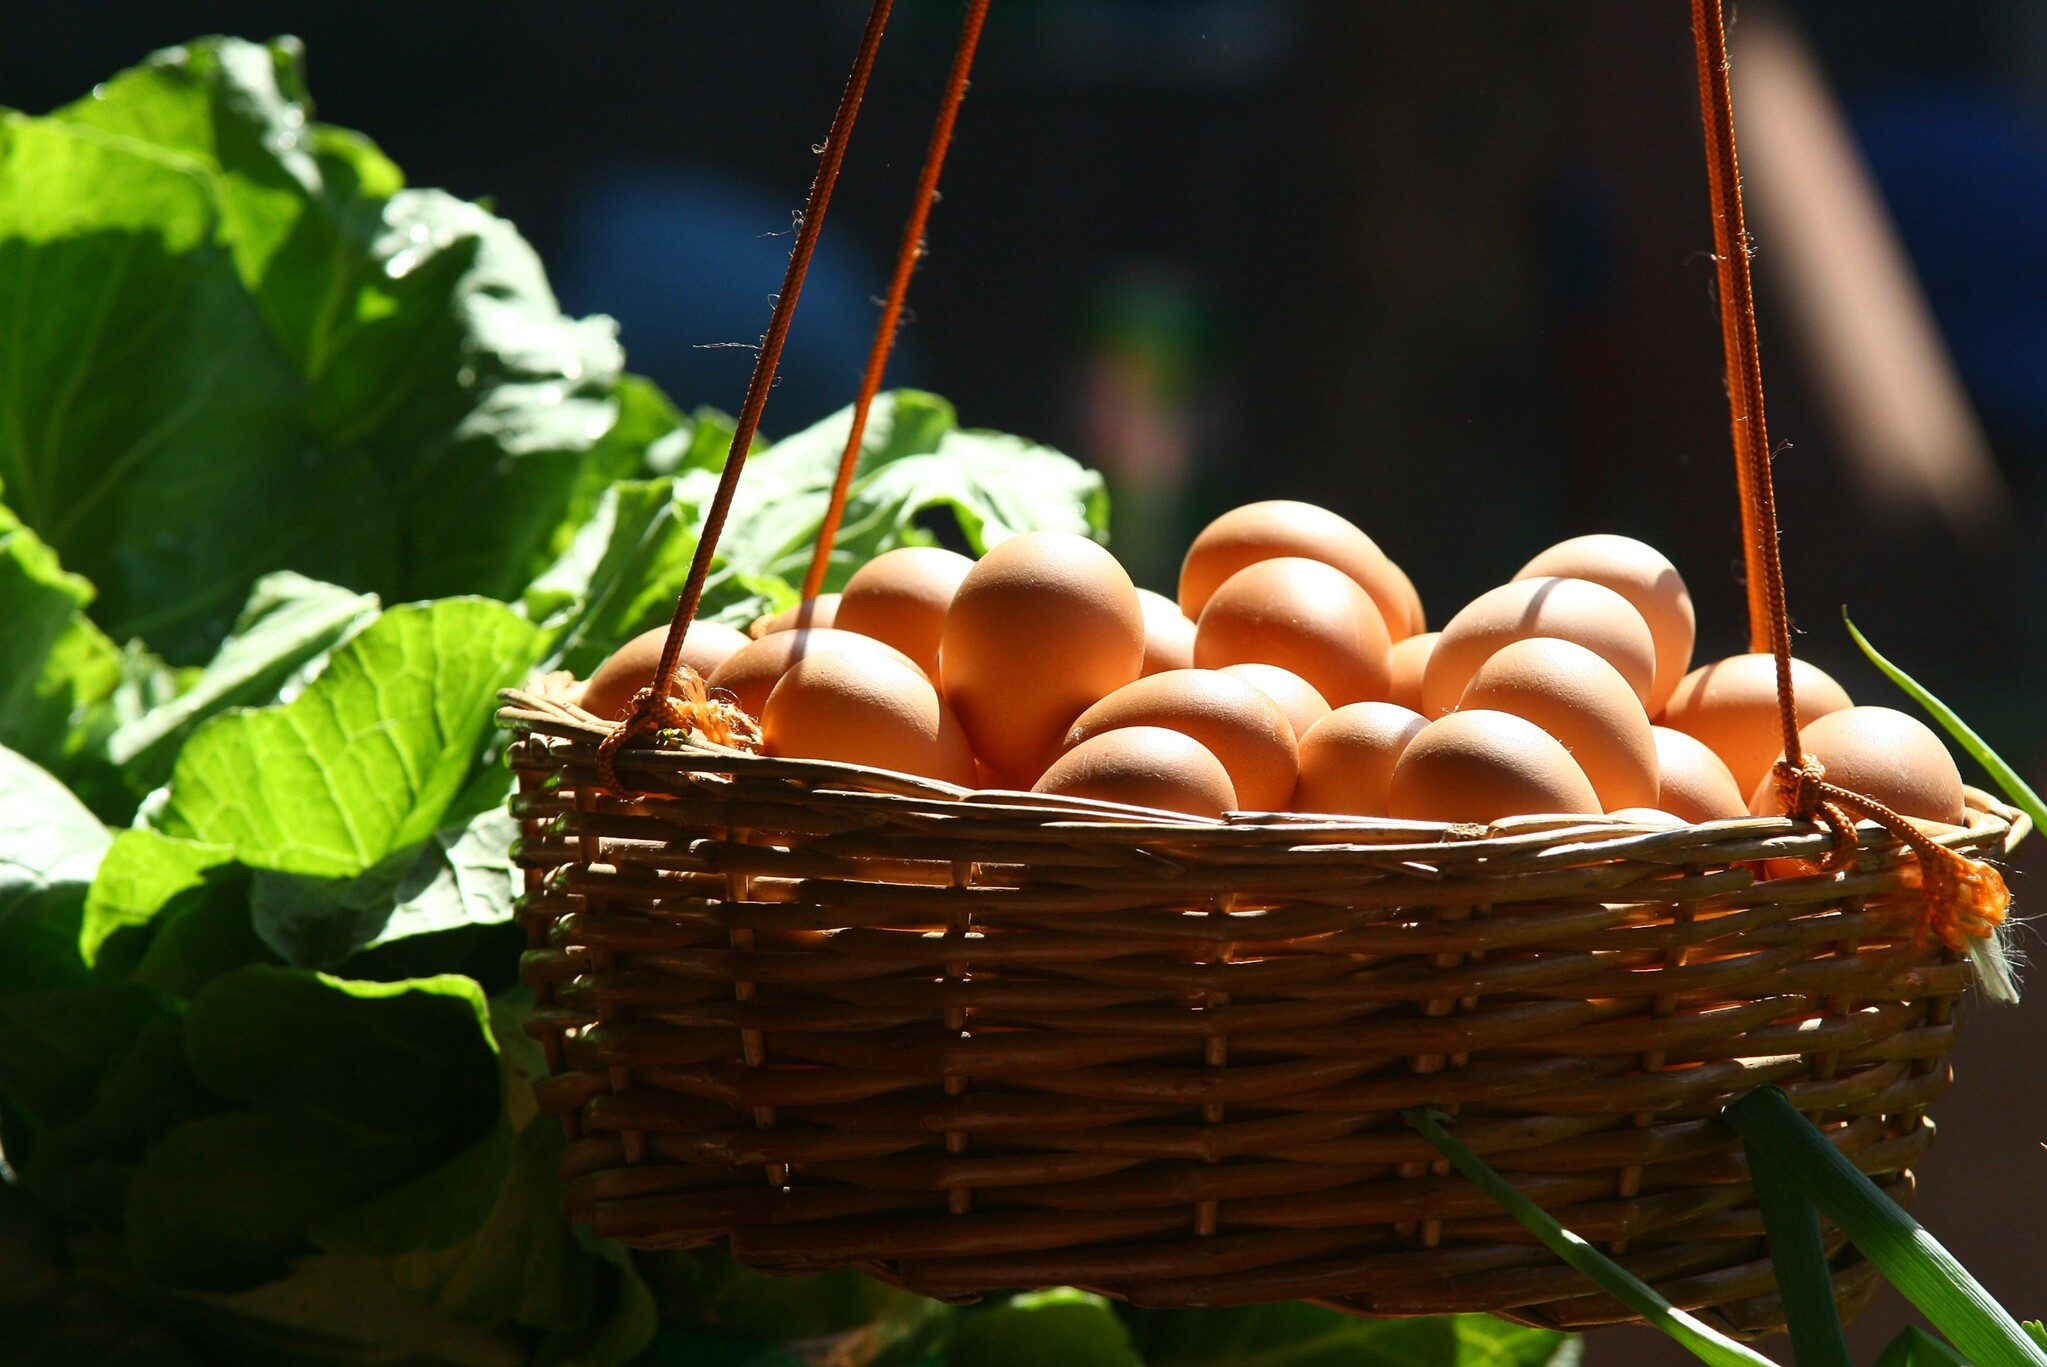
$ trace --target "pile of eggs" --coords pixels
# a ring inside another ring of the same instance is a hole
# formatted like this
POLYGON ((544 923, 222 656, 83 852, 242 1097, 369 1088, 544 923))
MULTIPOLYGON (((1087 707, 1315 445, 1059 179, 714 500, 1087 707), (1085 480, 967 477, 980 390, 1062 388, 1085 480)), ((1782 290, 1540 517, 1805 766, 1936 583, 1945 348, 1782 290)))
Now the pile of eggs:
MULTIPOLYGON (((1742 654, 1692 669, 1695 625, 1691 598, 1671 561, 1643 542, 1604 533, 1558 543, 1430 632, 1412 580, 1354 523, 1311 504, 1273 500, 1234 509, 1204 528, 1185 556, 1176 601, 1139 588, 1106 549, 1079 535, 1043 532, 1014 536, 976 561, 932 546, 891 550, 856 571, 843 590, 756 624, 752 636, 707 622, 691 626, 681 658, 759 721, 767 754, 852 762, 981 789, 1023 789, 1214 817, 1238 809, 1483 824, 1529 814, 1610 814, 1657 825, 1777 812, 1772 766, 1781 749, 1773 658, 1742 654)), ((1965 807, 1960 773, 1941 740, 1917 720, 1889 708, 1857 706, 1831 677, 1793 662, 1802 743, 1837 781, 1922 821, 1961 824, 1965 807)), ((666 628, 629 641, 587 681, 580 704, 598 717, 620 717, 653 675, 666 628)))

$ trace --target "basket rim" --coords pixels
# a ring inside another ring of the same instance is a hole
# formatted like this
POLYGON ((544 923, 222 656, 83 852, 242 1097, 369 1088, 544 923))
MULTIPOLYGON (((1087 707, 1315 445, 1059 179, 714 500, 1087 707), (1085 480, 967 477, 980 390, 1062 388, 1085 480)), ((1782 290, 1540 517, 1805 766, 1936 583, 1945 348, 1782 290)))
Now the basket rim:
MULTIPOLYGON (((1439 856, 1448 843, 1466 858, 1553 854, 1562 846, 1590 856, 1656 859, 1707 844, 1757 845, 1753 858, 1814 856, 1830 846, 1832 837, 1787 817, 1735 817, 1705 823, 1653 824, 1591 813, 1514 816, 1484 826, 1330 814, 1242 811, 1218 819, 1097 800, 1000 789, 970 789, 920 776, 836 761, 768 756, 729 748, 669 729, 619 750, 617 768, 660 783, 637 793, 658 800, 717 778, 780 782, 820 799, 882 800, 892 806, 936 805, 951 815, 1072 834, 1170 840, 1177 837, 1247 846, 1371 846, 1375 855, 1439 856)), ((502 729, 593 749, 621 723, 595 716, 566 699, 567 674, 555 674, 524 688, 501 689, 496 720, 502 729)), ((1964 785, 1969 820, 1961 827, 1919 822, 1938 844, 2006 855, 2030 834, 2034 824, 2022 810, 1981 789, 1964 785)), ((1881 826, 1866 820, 1856 827, 1864 850, 1899 845, 1881 826)))

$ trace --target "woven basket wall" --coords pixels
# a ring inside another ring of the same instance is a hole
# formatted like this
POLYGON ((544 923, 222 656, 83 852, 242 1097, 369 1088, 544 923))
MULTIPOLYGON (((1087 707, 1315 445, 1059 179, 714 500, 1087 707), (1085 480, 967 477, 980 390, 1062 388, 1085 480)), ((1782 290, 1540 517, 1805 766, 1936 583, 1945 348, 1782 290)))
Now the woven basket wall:
MULTIPOLYGON (((1759 878, 1764 858, 1821 858, 1828 839, 1775 818, 1659 830, 1601 819, 1528 819, 1480 828, 1270 816, 1220 823, 1081 801, 980 794, 844 765, 743 755, 679 739, 622 752, 619 774, 641 797, 596 792, 595 744, 610 728, 551 692, 505 694, 501 722, 513 731, 535 1033, 555 1069, 542 1101, 571 1131, 564 1172, 573 1216, 643 1248, 719 1243, 748 1265, 788 1274, 848 1266, 933 1296, 1071 1283, 1155 1307, 1311 1299, 1373 1316, 1486 1311, 1571 1329, 1628 1317, 1447 1167, 1397 1112, 1424 1103, 1456 1113, 1458 1135, 1533 1198, 1683 1305, 1751 1334, 1783 1322, 1741 1147, 1716 1112, 1741 1090, 1773 1082, 1900 1200, 1933 1133, 1924 1111, 1944 1090, 1968 964, 1914 933, 1921 913, 1912 857, 1869 826, 1857 868, 1840 876, 1759 878)), ((2021 814, 1972 790, 1969 823, 1943 843, 1996 856, 2025 832, 2021 814)), ((1873 1270, 1837 1240, 1837 1291, 1851 1308, 1874 1290, 1873 1270)))

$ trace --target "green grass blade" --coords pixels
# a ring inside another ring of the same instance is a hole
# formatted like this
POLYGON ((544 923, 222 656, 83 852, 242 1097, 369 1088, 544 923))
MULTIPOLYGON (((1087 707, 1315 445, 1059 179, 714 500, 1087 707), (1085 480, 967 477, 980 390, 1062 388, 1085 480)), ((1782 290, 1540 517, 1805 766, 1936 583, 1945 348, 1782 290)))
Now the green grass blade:
MULTIPOLYGON (((2041 831, 2047 834, 2047 807, 2039 796, 1960 716, 1876 650, 1843 611, 1843 620, 1851 636, 1872 662, 1888 677, 1932 715, 1989 774, 2014 804, 2021 808, 2041 831)), ((1968 941, 1967 954, 1984 989, 1991 999, 2009 1004, 2020 1000, 2019 988, 2001 935, 1995 934, 1968 941)))
POLYGON ((1877 1359, 1872 1367, 1970 1367, 1969 1363, 1945 1343, 1916 1326, 1908 1325, 1892 1341, 1877 1359))
POLYGON ((2047 803, 1965 722, 1950 708, 1874 648, 1843 611, 1843 619, 1850 635, 1875 666, 1933 716, 1966 752, 1983 767, 2011 801, 2028 815, 2043 834, 2047 834, 2047 803))
POLYGON ((1942 1245, 1853 1165, 1772 1086, 1751 1091, 1722 1112, 1748 1146, 1786 1169, 1835 1224, 1975 1367, 2047 1367, 2045 1352, 1942 1245))
POLYGON ((1839 1314, 1817 1210, 1795 1173, 1772 1155, 1749 1146, 1748 1160, 1763 1218, 1797 1367, 1852 1367, 1839 1314))
POLYGON ((1487 1193, 1569 1265, 1586 1274, 1635 1313, 1712 1367, 1777 1367, 1770 1360, 1676 1308, 1653 1289, 1577 1235, 1563 1228, 1555 1219, 1522 1194, 1443 1128, 1433 1113, 1420 1107, 1401 1112, 1405 1121, 1437 1148, 1460 1173, 1487 1193))

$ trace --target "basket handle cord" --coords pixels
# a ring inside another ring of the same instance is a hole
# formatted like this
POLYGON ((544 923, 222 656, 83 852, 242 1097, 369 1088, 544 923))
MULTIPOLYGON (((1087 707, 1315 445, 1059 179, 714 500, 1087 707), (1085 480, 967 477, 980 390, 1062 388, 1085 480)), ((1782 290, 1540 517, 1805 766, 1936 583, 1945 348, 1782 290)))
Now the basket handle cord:
POLYGON ((2003 920, 2011 897, 1996 869, 1935 843, 1909 820, 1877 800, 1827 782, 1820 761, 1802 750, 1791 673, 1791 639, 1782 570, 1749 259, 1731 106, 1722 0, 1693 0, 1691 5, 1713 226, 1728 392, 1742 512, 1752 651, 1774 655, 1783 750, 1774 770, 1782 808, 1795 819, 1823 821, 1835 839, 1827 867, 1839 867, 1851 860, 1857 844, 1851 812, 1874 820, 1918 855, 1925 914, 1920 934, 1932 933, 1951 949, 1964 950, 1969 940, 1989 937, 2003 920))
POLYGON ((757 728, 735 705, 711 697, 693 670, 686 679, 677 680, 681 647, 700 603, 709 568, 772 383, 892 6, 892 0, 873 0, 862 39, 821 153, 782 284, 756 360, 724 466, 650 687, 638 691, 621 723, 600 743, 597 759, 598 775, 605 789, 624 791, 615 768, 619 750, 635 736, 669 726, 751 750, 758 742, 757 728))
POLYGON ((990 0, 969 0, 969 5, 898 250, 895 265, 852 414, 851 423, 825 516, 801 592, 805 602, 815 599, 822 590, 865 435, 869 411, 879 391, 896 336, 911 276, 925 249, 924 232, 969 77, 990 0))
MULTIPOLYGON (((598 755, 599 777, 606 787, 619 791, 616 755, 630 737, 669 725, 720 743, 755 750, 760 739, 757 725, 726 698, 711 695, 694 671, 678 668, 681 645, 698 609, 707 576, 766 398, 890 10, 891 0, 875 0, 860 48, 824 148, 783 285, 757 360, 723 471, 651 685, 637 694, 623 723, 602 741, 598 755)), ((821 589, 865 435, 867 420, 893 347, 911 275, 924 249, 924 231, 991 0, 969 0, 966 16, 864 372, 837 475, 802 592, 805 602, 814 599, 821 589)))

